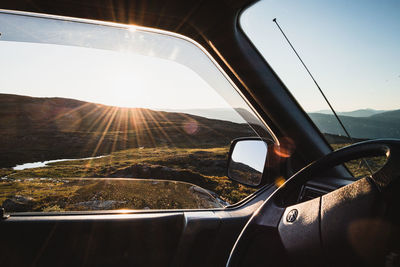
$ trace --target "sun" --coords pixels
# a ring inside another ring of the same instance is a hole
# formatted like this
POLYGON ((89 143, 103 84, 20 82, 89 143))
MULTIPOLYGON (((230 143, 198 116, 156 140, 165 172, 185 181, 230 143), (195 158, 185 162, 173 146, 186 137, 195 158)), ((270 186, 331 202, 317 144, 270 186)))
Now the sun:
POLYGON ((140 100, 146 96, 146 85, 143 79, 139 78, 141 76, 126 70, 121 70, 121 71, 114 73, 107 79, 108 85, 104 90, 106 90, 109 92, 99 92, 99 95, 103 95, 103 103, 111 106, 132 108, 139 107, 143 107, 143 101, 140 100))

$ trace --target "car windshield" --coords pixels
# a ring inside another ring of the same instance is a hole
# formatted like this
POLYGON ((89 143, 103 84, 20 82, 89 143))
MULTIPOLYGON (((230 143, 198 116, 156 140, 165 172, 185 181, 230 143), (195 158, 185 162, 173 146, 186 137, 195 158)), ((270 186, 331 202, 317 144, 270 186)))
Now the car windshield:
POLYGON ((259 1, 245 10, 241 15, 240 24, 243 30, 322 133, 334 150, 353 142, 377 138, 400 138, 400 25, 400 2, 395 0, 381 1, 366 1, 362 0, 350 1, 341 0, 335 1, 326 1, 308 0, 304 1, 286 0, 259 1), (285 38, 285 34, 321 88, 351 137, 348 137, 299 59, 285 38), (272 20, 276 18, 276 23, 272 20))

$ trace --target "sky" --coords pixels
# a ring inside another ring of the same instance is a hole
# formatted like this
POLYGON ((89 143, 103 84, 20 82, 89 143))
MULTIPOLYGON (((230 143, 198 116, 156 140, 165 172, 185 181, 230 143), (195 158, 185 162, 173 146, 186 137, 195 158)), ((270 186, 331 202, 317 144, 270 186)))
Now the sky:
POLYGON ((168 109, 193 109, 245 107, 245 102, 204 52, 188 41, 163 34, 143 31, 132 27, 125 28, 93 24, 0 13, 0 74, 0 93, 5 93, 41 97, 62 97, 121 107, 139 107, 163 110, 168 109))
POLYGON ((143 107, 155 109, 188 108, 198 108, 229 107, 225 100, 220 96, 195 72, 182 64, 158 58, 96 49, 16 42, 0 42, 0 55, 1 61, 7 64, 0 64, 0 71, 2 77, 0 92, 5 93, 42 97, 63 97, 121 107, 143 107))
POLYGON ((268 150, 268 147, 266 143, 260 140, 246 140, 237 142, 232 155, 232 160, 237 163, 241 163, 249 166, 262 173, 264 169, 265 162, 268 150))
MULTIPOLYGON (((7 93, 46 97, 65 97, 109 105, 125 107, 143 107, 155 109, 184 109, 246 107, 245 103, 207 58, 199 49, 178 39, 173 41, 164 36, 95 25, 0 14, 0 53, 1 65, 0 93, 7 93), (43 43, 31 43, 37 39, 43 43)), ((276 18, 337 111, 348 111, 366 108, 384 110, 399 109, 400 89, 400 0, 375 1, 365 0, 341 0, 329 1, 307 0, 264 0, 245 10, 240 19, 241 26, 306 111, 315 111, 329 109, 321 95, 272 20, 276 18)))
POLYGON ((271 19, 276 18, 279 24, 337 111, 348 111, 367 108, 383 110, 400 109, 400 1, 396 0, 373 1, 369 0, 339 0, 331 1, 309 0, 265 0, 257 3, 249 8, 242 14, 240 22, 243 29, 305 110, 309 112, 328 109, 321 95, 279 30, 271 19))

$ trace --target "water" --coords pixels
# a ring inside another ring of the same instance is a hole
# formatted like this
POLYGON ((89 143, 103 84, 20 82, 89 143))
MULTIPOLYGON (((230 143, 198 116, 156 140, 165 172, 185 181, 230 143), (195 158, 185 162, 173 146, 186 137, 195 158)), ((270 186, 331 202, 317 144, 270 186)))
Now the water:
POLYGON ((96 157, 92 157, 73 159, 61 159, 45 161, 40 162, 26 163, 19 165, 15 165, 17 166, 13 167, 13 170, 21 170, 33 168, 45 167, 48 165, 46 164, 52 163, 66 161, 86 160, 93 159, 101 158, 107 156, 98 156, 96 157))

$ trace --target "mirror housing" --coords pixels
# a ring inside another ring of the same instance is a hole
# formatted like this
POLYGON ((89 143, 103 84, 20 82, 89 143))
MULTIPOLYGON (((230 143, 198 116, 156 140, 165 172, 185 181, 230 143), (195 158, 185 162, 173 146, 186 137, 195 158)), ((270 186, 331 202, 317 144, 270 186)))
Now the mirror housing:
POLYGON ((246 138, 239 138, 232 141, 229 152, 228 161, 227 176, 233 180, 248 186, 257 187, 262 184, 264 174, 266 170, 267 157, 269 146, 272 142, 272 141, 255 137, 248 137, 246 138))

